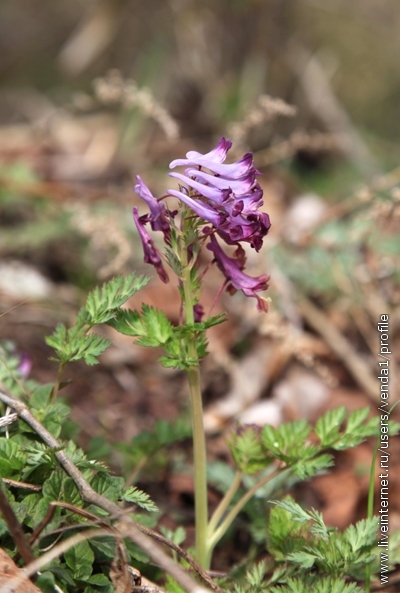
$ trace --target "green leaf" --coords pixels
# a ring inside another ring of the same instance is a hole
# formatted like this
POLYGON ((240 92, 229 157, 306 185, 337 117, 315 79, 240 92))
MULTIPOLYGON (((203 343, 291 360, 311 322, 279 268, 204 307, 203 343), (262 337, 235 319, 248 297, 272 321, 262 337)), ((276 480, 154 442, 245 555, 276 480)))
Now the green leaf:
POLYGON ((50 400, 51 393, 54 386, 52 382, 51 384, 42 385, 36 388, 33 393, 29 399, 29 403, 30 407, 38 410, 42 410, 44 408, 49 404, 50 400))
POLYGON ((101 562, 107 562, 114 558, 115 554, 115 541, 113 537, 106 536, 91 538, 90 544, 95 553, 97 560, 101 562))
POLYGON ((70 408, 59 400, 53 404, 50 404, 43 408, 32 409, 33 414, 47 429, 53 436, 57 438, 61 432, 63 419, 70 415, 70 408))
POLYGON ((83 502, 80 494, 78 488, 72 478, 68 477, 64 479, 64 493, 65 501, 75 506, 79 507, 83 507, 83 502))
POLYGON ((300 479, 305 480, 316 475, 334 465, 334 461, 332 456, 328 454, 324 454, 317 457, 310 459, 300 460, 291 465, 291 468, 300 479))
POLYGON ((259 587, 262 585, 267 569, 265 561, 262 561, 252 567, 246 574, 246 579, 252 587, 259 587))
POLYGON ((315 534, 324 539, 327 540, 332 533, 336 532, 336 528, 328 528, 325 524, 321 513, 315 509, 311 509, 309 512, 312 521, 314 521, 310 528, 311 533, 315 534))
POLYGON ((170 249, 166 248, 165 250, 165 254, 167 258, 169 264, 171 268, 174 272, 175 274, 178 278, 182 276, 183 267, 182 266, 179 259, 175 253, 170 249))
POLYGON ((105 497, 112 501, 116 501, 121 498, 124 491, 125 480, 121 477, 114 477, 109 475, 104 472, 99 472, 91 479, 90 484, 95 491, 105 497))
POLYGON ((185 540, 187 536, 186 531, 181 525, 174 530, 169 529, 164 526, 160 526, 160 529, 161 533, 171 541, 177 545, 181 545, 185 540))
POLYGON ((249 474, 254 473, 270 465, 272 460, 266 453, 262 445, 259 431, 252 426, 245 425, 232 434, 228 443, 233 457, 238 469, 249 474))
POLYGON ((111 341, 101 336, 95 334, 91 334, 85 337, 85 344, 81 348, 77 355, 71 360, 78 360, 79 358, 83 358, 86 364, 91 366, 98 363, 97 357, 103 353, 111 344, 111 341))
POLYGON ((93 568, 92 565, 94 561, 94 554, 88 542, 87 541, 83 541, 69 549, 64 554, 64 556, 67 566, 72 570, 74 578, 85 581, 91 576, 93 568))
POLYGON ((4 477, 10 477, 14 474, 19 473, 24 467, 26 463, 26 454, 21 448, 15 440, 2 437, 0 440, 0 474, 4 477))
POLYGON ((163 312, 155 308, 143 303, 142 310, 143 321, 147 331, 147 338, 161 345, 165 344, 173 335, 173 327, 163 312))
POLYGON ((280 501, 271 501, 272 504, 289 512, 292 516, 294 520, 301 523, 303 522, 310 521, 312 517, 309 512, 304 509, 298 504, 291 499, 287 498, 287 499, 280 501))
MULTIPOLYGON (((54 574, 59 581, 65 581, 65 583, 71 587, 75 587, 75 583, 73 579, 69 570, 64 565, 56 564, 56 562, 60 560, 56 560, 46 566, 46 569, 54 574)), ((54 589, 52 593, 56 593, 54 589)))
POLYGON ((225 494, 232 484, 236 474, 235 470, 231 466, 226 463, 219 461, 215 461, 207 463, 207 473, 208 481, 213 484, 214 487, 224 494, 225 494))
POLYGON ((275 457, 281 457, 284 446, 285 445, 283 437, 281 433, 271 425, 265 425, 262 430, 261 436, 263 445, 267 448, 268 452, 275 457))
POLYGON ((309 569, 313 567, 315 562, 318 558, 313 554, 303 550, 301 551, 288 554, 287 559, 299 565, 303 569, 309 569))
POLYGON ((28 517, 25 521, 27 525, 33 529, 37 527, 41 523, 45 517, 49 509, 52 499, 47 496, 43 496, 39 494, 32 494, 24 497, 24 504, 27 505, 28 511, 28 517))
MULTIPOLYGON (((303 548, 304 544, 305 527, 294 520, 291 512, 282 507, 276 505, 271 509, 269 517, 267 535, 267 542, 268 550, 278 561, 285 560, 288 555, 293 552, 299 551, 303 548)), ((288 496, 288 500, 291 500, 288 496)))
POLYGON ((354 525, 350 525, 343 534, 345 539, 349 544, 353 552, 357 552, 367 546, 372 546, 376 543, 377 537, 377 532, 379 521, 379 517, 373 517, 371 518, 365 519, 358 522, 354 525))
POLYGON ((358 431, 361 427, 364 421, 368 416, 370 412, 370 407, 366 407, 356 410, 352 411, 349 415, 347 419, 345 433, 352 433, 358 431))
POLYGON ((86 582, 90 584, 95 585, 101 587, 109 586, 111 584, 110 581, 107 576, 101 573, 99 573, 89 577, 86 582))
POLYGON ((10 534, 9 533, 8 527, 4 520, 0 518, 0 537, 6 534, 10 534))
POLYGON ((143 288, 148 283, 149 279, 144 277, 136 277, 134 273, 126 277, 120 276, 116 277, 104 284, 101 288, 97 287, 89 294, 86 301, 85 308, 89 318, 90 326, 106 323, 114 317, 116 310, 120 307, 137 292, 143 288))
POLYGON ((40 589, 44 593, 54 593, 55 589, 55 584, 56 584, 54 576, 51 571, 45 571, 39 575, 35 582, 35 583, 40 589))
POLYGON ((139 313, 136 311, 128 309, 119 309, 116 313, 113 319, 109 320, 107 324, 115 329, 122 334, 134 337, 141 337, 146 335, 146 330, 142 319, 139 313))
POLYGON ((7 478, 11 477, 14 473, 12 469, 11 464, 7 459, 1 458, 0 459, 0 475, 3 477, 7 478))
POLYGON ((159 509, 151 499, 149 495, 135 487, 132 486, 125 491, 121 496, 122 500, 136 504, 140 507, 148 511, 153 512, 157 512, 159 509))
POLYGON ((46 343, 55 349, 57 354, 56 362, 64 364, 83 359, 85 360, 86 364, 91 365, 97 364, 97 357, 105 351, 111 344, 110 340, 96 334, 86 334, 87 330, 77 324, 68 330, 62 325, 58 325, 52 335, 46 338, 46 343))
POLYGON ((326 414, 319 418, 316 424, 315 431, 321 442, 322 446, 327 447, 331 446, 339 437, 339 430, 346 416, 347 411, 345 407, 343 406, 336 409, 328 411, 326 414))
POLYGON ((185 589, 183 589, 175 579, 168 574, 167 573, 166 578, 165 588, 168 592, 173 593, 185 593, 185 589))
POLYGON ((64 486, 64 482, 67 476, 60 468, 56 468, 56 469, 46 481, 44 482, 42 490, 43 495, 48 497, 55 501, 61 501, 64 497, 64 491, 63 493, 64 486))
POLYGON ((184 370, 187 368, 185 364, 178 358, 174 358, 166 356, 162 356, 158 358, 158 362, 165 368, 179 368, 180 370, 184 370))
POLYGON ((364 593, 363 590, 358 587, 356 583, 348 583, 343 579, 328 577, 323 577, 316 575, 315 577, 303 578, 288 578, 285 585, 271 588, 269 593, 310 593, 312 590, 312 593, 364 593))

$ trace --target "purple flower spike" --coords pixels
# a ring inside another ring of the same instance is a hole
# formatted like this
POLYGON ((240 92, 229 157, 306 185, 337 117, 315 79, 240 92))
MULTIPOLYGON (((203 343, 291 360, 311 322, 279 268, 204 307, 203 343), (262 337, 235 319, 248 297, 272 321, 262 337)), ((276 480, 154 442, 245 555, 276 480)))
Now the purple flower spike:
POLYGON ((138 174, 136 177, 138 183, 135 186, 135 191, 143 201, 145 201, 150 210, 151 214, 140 217, 143 219, 147 216, 146 222, 150 222, 151 228, 155 231, 162 231, 166 240, 169 241, 170 231, 170 223, 167 216, 165 205, 154 197, 149 189, 138 174))
POLYGON ((226 214, 217 211, 210 206, 199 200, 196 200, 192 198, 180 191, 169 189, 167 193, 177 198, 185 203, 201 218, 212 224, 213 226, 218 227, 223 223, 226 218, 226 214))
POLYGON ((155 267, 158 274, 160 278, 164 283, 168 283, 169 279, 167 274, 163 266, 159 253, 155 247, 154 243, 145 228, 142 222, 139 217, 138 212, 138 208, 134 206, 133 211, 133 217, 140 237, 142 242, 144 254, 144 259, 145 263, 150 263, 155 267))
POLYGON ((266 300, 261 298, 256 292, 266 290, 268 286, 269 277, 265 275, 261 275, 257 277, 253 277, 249 276, 242 271, 243 265, 243 256, 241 261, 231 258, 225 254, 219 245, 214 235, 210 235, 210 243, 206 246, 213 254, 218 267, 234 289, 242 291, 246 296, 257 298, 257 307, 260 312, 268 310, 268 304, 266 300))

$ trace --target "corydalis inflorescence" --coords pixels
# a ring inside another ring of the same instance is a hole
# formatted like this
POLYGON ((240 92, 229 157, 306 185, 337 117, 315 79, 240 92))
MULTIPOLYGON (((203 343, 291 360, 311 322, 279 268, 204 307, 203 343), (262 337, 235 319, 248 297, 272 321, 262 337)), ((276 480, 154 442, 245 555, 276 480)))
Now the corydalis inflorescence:
MULTIPOLYGON (((227 154, 232 145, 232 141, 221 138, 217 146, 206 155, 190 150, 186 155, 186 159, 178 159, 171 162, 170 168, 185 166, 184 174, 173 172, 169 175, 179 181, 179 189, 168 189, 168 195, 176 197, 194 213, 202 225, 202 236, 208 243, 207 248, 213 253, 215 262, 225 277, 229 292, 240 290, 246 295, 256 298, 258 311, 267 311, 267 301, 256 293, 267 289, 269 277, 264 275, 253 278, 243 272, 245 262, 244 251, 240 243, 247 243, 258 252, 262 246, 263 240, 270 229, 269 215, 261 211, 263 191, 256 179, 260 173, 254 167, 252 153, 248 153, 235 163, 225 164, 227 154), (217 240, 216 235, 226 243, 237 247, 233 258, 226 255, 217 240)), ((139 217, 136 207, 134 211, 134 219, 142 240, 146 262, 154 265, 160 277, 165 283, 169 280, 163 266, 160 255, 144 227, 148 222, 153 230, 162 230, 166 244, 170 246, 171 225, 175 224, 166 204, 154 197, 141 178, 137 176, 136 192, 148 205, 150 213, 139 217)))

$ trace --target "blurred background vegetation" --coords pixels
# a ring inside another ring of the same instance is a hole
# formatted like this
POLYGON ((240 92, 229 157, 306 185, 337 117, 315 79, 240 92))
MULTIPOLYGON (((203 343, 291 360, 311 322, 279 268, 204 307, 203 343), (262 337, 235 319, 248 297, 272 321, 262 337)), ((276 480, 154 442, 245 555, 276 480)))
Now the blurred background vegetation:
MULTIPOLYGON (((400 9, 397 0, 355 0, 350 3, 340 0, 180 0, 139 2, 135 0, 98 0, 59 2, 48 0, 4 0, 0 7, 0 81, 2 92, 0 104, 0 120, 2 124, 19 122, 46 114, 46 107, 65 107, 78 93, 91 92, 92 80, 115 68, 126 78, 132 78, 141 86, 146 85, 181 124, 183 136, 215 136, 222 132, 224 124, 240 119, 264 92, 298 106, 298 117, 286 127, 327 128, 329 111, 323 91, 328 88, 376 158, 391 164, 397 160, 399 152, 397 141, 400 131, 400 41, 399 37, 400 9), (310 80, 304 75, 313 58, 317 63, 322 77, 310 80)), ((254 134, 254 147, 266 146, 271 137, 262 128, 254 134)), ((137 140, 139 131, 125 130, 127 141, 137 140)))

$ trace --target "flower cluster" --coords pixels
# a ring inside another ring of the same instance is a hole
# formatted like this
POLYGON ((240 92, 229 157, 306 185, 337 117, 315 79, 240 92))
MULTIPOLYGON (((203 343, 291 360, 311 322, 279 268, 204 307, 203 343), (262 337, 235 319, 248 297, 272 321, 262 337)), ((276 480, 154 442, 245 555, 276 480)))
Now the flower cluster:
MULTIPOLYGON (((258 209, 263 205, 263 191, 256 179, 259 172, 254 167, 252 153, 247 153, 237 163, 225 164, 227 154, 232 145, 231 141, 221 138, 217 146, 208 153, 202 154, 195 151, 189 151, 184 159, 178 159, 171 162, 170 169, 181 166, 185 167, 185 174, 173 172, 169 175, 180 182, 179 190, 169 189, 167 194, 177 198, 192 210, 199 218, 207 223, 203 228, 204 237, 209 239, 207 247, 214 254, 214 260, 226 279, 230 291, 241 290, 247 296, 256 297, 259 311, 267 311, 267 302, 256 293, 268 289, 268 278, 265 274, 255 278, 246 275, 243 271, 245 263, 244 251, 239 242, 246 242, 258 252, 262 246, 263 240, 270 227, 269 216, 258 209), (237 246, 234 259, 226 255, 216 239, 216 234, 227 244, 237 246)), ((160 255, 144 226, 148 222, 153 230, 162 230, 165 242, 169 245, 172 218, 164 203, 155 198, 139 176, 134 190, 148 205, 150 213, 139 217, 137 208, 134 208, 134 219, 142 241, 145 255, 145 261, 154 265, 160 277, 165 283, 169 280, 163 267, 160 255)))

